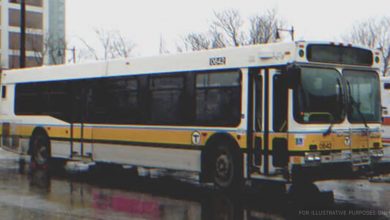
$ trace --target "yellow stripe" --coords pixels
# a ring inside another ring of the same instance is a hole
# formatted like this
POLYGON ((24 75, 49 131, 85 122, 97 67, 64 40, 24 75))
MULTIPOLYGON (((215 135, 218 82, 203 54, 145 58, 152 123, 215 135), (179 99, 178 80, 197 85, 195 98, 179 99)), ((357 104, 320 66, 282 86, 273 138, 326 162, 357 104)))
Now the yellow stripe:
MULTIPOLYGON (((92 127, 84 127, 83 132, 83 138, 86 139, 103 140, 136 142, 155 143, 169 144, 188 145, 192 145, 192 136, 193 132, 197 131, 201 133, 201 141, 199 145, 205 145, 211 136, 220 131, 188 130, 176 130, 172 129, 166 130, 149 128, 151 129, 124 128, 120 127, 116 128, 92 127)), ((70 126, 45 126, 44 128, 51 139, 52 138, 71 138, 71 131, 70 126)), ((32 133, 35 127, 31 125, 14 125, 13 133, 10 135, 31 136, 32 133)), ((228 132, 237 142, 241 148, 246 148, 246 135, 242 135, 235 132, 228 132)), ((77 139, 81 139, 81 127, 75 126, 73 129, 73 138, 77 139)))

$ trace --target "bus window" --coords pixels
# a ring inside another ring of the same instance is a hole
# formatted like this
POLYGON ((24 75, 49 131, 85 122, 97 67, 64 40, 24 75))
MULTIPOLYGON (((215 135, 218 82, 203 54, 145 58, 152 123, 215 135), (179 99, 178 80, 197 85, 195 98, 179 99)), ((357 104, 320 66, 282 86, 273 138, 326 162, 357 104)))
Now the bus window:
POLYGON ((240 74, 237 70, 233 72, 222 72, 200 73, 196 74, 196 123, 201 125, 222 126, 236 126, 240 122, 241 108, 241 79, 240 74))
POLYGON ((287 94, 287 83, 285 79, 282 75, 278 74, 273 76, 273 116, 274 114, 273 121, 273 127, 274 131, 281 132, 283 132, 287 130, 287 105, 288 101, 287 94))
POLYGON ((6 98, 6 86, 2 86, 2 97, 3 99, 6 98))
POLYGON ((150 124, 176 125, 184 124, 183 111, 184 113, 184 97, 185 91, 184 87, 185 83, 184 79, 184 75, 178 74, 173 74, 171 75, 162 75, 154 76, 150 77, 149 82, 149 88, 150 116, 150 124))

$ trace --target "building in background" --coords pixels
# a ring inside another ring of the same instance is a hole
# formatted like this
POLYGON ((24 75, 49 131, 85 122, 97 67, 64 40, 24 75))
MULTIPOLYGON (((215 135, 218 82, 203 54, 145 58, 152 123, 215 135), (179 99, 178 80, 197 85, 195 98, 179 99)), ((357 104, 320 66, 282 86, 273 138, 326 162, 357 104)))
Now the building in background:
POLYGON ((49 30, 49 34, 48 38, 51 45, 48 49, 49 49, 48 54, 49 54, 48 59, 48 64, 60 64, 65 63, 66 48, 65 31, 65 0, 45 0, 49 2, 48 3, 49 11, 48 10, 49 30))
MULTIPOLYGON (((64 63, 65 47, 65 0, 25 0, 26 6, 26 66, 30 67, 50 64, 57 64, 64 63)), ((4 69, 15 68, 19 68, 20 28, 20 0, 0 0, 0 6, 1 32, 0 36, 1 48, 0 54, 1 58, 1 67, 4 69)))

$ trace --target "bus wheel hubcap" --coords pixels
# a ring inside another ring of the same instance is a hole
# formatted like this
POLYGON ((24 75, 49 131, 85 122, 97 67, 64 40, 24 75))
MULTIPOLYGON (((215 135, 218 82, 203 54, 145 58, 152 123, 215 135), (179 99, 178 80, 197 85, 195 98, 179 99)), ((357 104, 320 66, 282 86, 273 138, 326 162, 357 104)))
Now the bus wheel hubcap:
POLYGON ((223 178, 227 178, 228 176, 230 167, 229 162, 228 156, 224 154, 223 154, 219 156, 216 161, 216 170, 217 176, 223 178))
POLYGON ((46 146, 42 144, 40 144, 37 149, 35 157, 37 163, 40 164, 44 164, 46 162, 47 158, 47 153, 46 146))

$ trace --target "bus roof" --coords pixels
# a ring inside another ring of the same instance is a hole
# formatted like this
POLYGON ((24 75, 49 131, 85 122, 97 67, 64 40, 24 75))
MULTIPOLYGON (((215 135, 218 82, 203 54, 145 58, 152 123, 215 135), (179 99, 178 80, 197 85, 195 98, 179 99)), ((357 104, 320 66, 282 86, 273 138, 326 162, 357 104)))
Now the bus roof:
MULTIPOLYGON (((216 49, 201 51, 169 55, 164 55, 152 57, 145 57, 121 59, 112 60, 89 63, 46 66, 31 68, 8 70, 3 71, 2 76, 2 84, 8 84, 30 82, 68 80, 84 78, 93 78, 115 76, 171 72, 182 72, 200 70, 228 69, 237 68, 259 66, 274 66, 297 62, 308 62, 306 58, 301 58, 298 54, 299 48, 304 48, 312 42, 297 41, 299 42, 275 43, 246 46, 231 48, 216 49)), ((315 42, 315 44, 334 45, 329 42, 315 42)), ((379 68, 374 63, 373 67, 379 68)))

